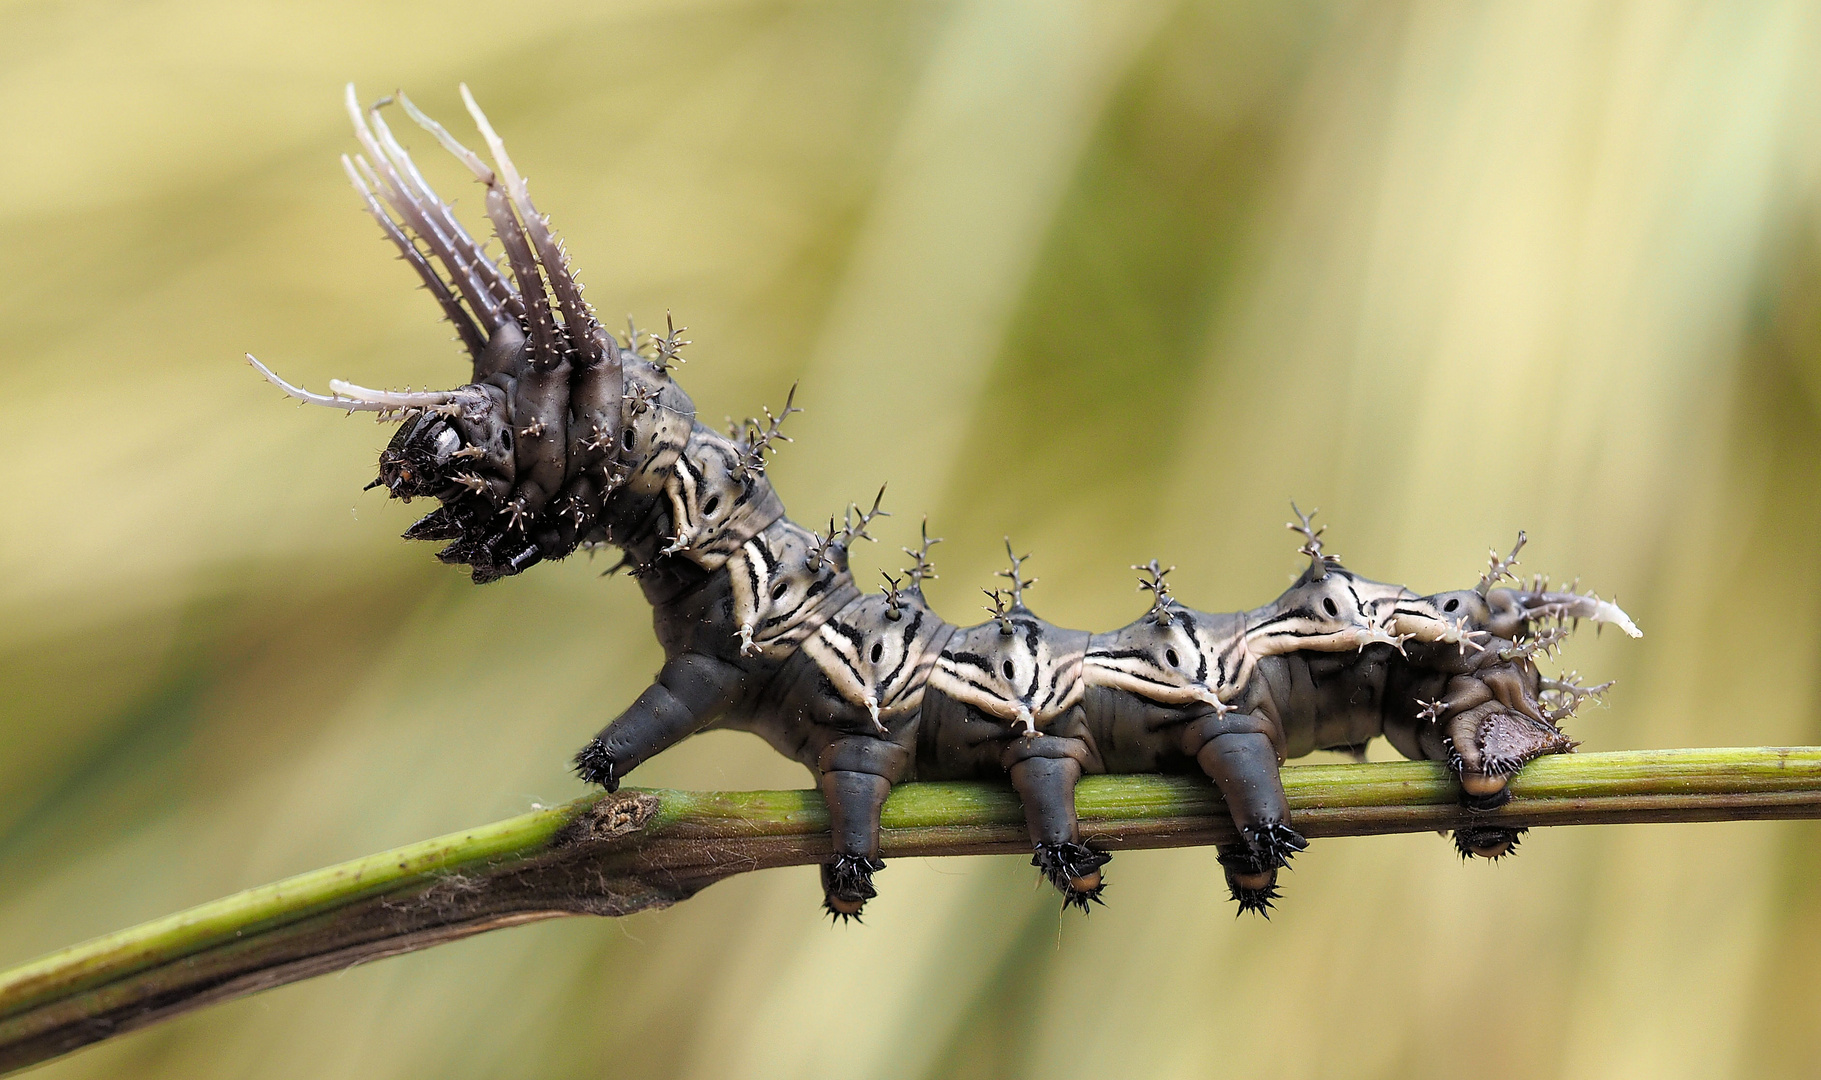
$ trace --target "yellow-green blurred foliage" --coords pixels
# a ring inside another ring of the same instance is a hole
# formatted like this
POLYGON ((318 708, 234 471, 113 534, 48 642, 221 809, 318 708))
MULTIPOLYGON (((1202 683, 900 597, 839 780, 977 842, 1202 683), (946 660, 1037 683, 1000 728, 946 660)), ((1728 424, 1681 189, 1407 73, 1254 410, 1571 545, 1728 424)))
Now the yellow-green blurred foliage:
MULTIPOLYGON (((5 476, 0 529, 0 964, 315 866, 583 794, 566 758, 635 694, 660 659, 636 588, 583 557, 481 589, 397 536, 413 513, 361 490, 388 429, 287 404, 238 360, 249 349, 304 384, 452 385, 466 364, 341 177, 343 81, 373 98, 399 84, 462 132, 457 82, 473 86, 571 248, 603 317, 678 315, 698 343, 682 376, 707 418, 751 413, 800 379, 803 415, 773 475, 798 519, 811 524, 889 480, 887 542, 858 556, 864 582, 929 512, 942 574, 932 597, 949 618, 971 623, 1006 534, 1036 552, 1034 605, 1055 622, 1108 629, 1143 610, 1127 564, 1163 558, 1184 601, 1218 611, 1266 601, 1298 570, 1285 504, 1318 505, 1350 567, 1427 591, 1471 583, 1488 547, 1530 530, 1526 563, 1619 595, 1648 636, 1574 640, 1565 661, 1620 687, 1572 728, 1588 749, 1817 742, 1821 422, 1821 27, 1810 4, 735 3, 283 5, 203 0, 0 7, 5 476)), ((45 1077, 1652 1077, 1809 1076, 1821 1056, 1821 831, 1802 823, 1554 830, 1502 866, 1464 865, 1434 836, 1319 841, 1298 863, 1275 921, 1234 920, 1210 850, 1120 854, 1104 911, 1068 918, 1020 859, 895 860, 863 927, 829 927, 811 868, 740 877, 669 911, 524 927, 231 1003, 72 1057, 45 1077)), ((642 785, 802 787, 804 776, 747 735, 699 737, 638 771, 642 785)), ((477 216, 473 186, 412 135, 438 184, 477 216)))

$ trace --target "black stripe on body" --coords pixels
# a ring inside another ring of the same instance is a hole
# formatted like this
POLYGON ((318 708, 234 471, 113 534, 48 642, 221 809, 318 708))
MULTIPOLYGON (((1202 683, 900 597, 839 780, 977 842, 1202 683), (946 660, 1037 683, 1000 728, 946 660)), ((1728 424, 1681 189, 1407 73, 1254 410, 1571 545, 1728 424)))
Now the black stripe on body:
POLYGON ((881 687, 892 686, 909 661, 912 647, 916 634, 922 623, 922 613, 918 610, 902 635, 901 653, 897 663, 881 680, 881 687))
POLYGON ((1054 703, 1057 699, 1057 692, 1062 672, 1060 668, 1053 668, 1049 685, 1044 700, 1045 706, 1054 703))
POLYGON ((1248 629, 1247 636, 1262 631, 1274 625, 1298 619, 1314 619, 1314 613, 1309 607, 1300 607, 1265 620, 1254 627, 1248 629))
MULTIPOLYGON (((744 561, 746 566, 746 573, 753 598, 755 610, 762 599, 764 585, 753 558, 749 557, 744 561)), ((764 553, 764 545, 757 540, 744 545, 745 551, 752 552, 756 549, 759 553, 764 553)), ((767 557, 761 554, 761 562, 765 561, 767 557)), ((767 570, 771 569, 767 564, 767 570)))
MULTIPOLYGON (((850 659, 844 651, 839 649, 830 650, 851 674, 856 682, 864 686, 864 679, 856 663, 850 659)), ((837 633, 848 638, 857 644, 860 639, 858 632, 832 620, 824 624, 824 628, 832 628, 837 633)))
POLYGON ((753 544, 759 552, 768 576, 776 571, 779 563, 776 557, 762 538, 755 538, 753 544))
POLYGON ((1154 655, 1147 650, 1137 649, 1122 649, 1118 650, 1089 650, 1084 654, 1084 658, 1127 659, 1132 658, 1154 660, 1154 655))
POLYGON ((995 701, 1010 703, 997 688, 980 683, 969 677, 955 674, 957 681, 979 692, 983 695, 995 701))
POLYGON ((990 661, 986 658, 973 653, 957 653, 944 650, 940 655, 942 659, 953 663, 964 664, 977 668, 989 674, 993 674, 993 668, 990 661))

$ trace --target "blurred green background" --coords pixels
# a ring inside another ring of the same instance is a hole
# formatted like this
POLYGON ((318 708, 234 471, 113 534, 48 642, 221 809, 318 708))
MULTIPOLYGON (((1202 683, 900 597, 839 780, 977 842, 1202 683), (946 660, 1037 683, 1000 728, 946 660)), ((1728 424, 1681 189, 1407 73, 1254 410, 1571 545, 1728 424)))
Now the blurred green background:
MULTIPOLYGON (((1821 375, 1821 13, 1802 3, 1325 4, 672 2, 367 5, 50 1, 0 6, 0 141, 5 147, 0 417, 10 464, 0 536, 0 965, 293 872, 582 795, 567 756, 636 694, 660 660, 637 589, 584 557, 480 589, 397 536, 414 515, 360 489, 389 430, 283 401, 238 359, 248 349, 304 384, 452 385, 465 362, 340 175, 345 80, 371 99, 399 85, 463 133, 456 83, 471 84, 567 241, 605 319, 676 312, 697 343, 683 378, 707 418, 747 415, 801 381, 793 435, 773 473, 797 519, 810 524, 890 480, 885 543, 856 557, 863 582, 930 516, 942 576, 930 593, 949 619, 971 623, 1006 536, 1035 551, 1033 605, 1057 623, 1108 629, 1143 610, 1128 564, 1162 558, 1186 603, 1216 611, 1263 603, 1298 571, 1286 502, 1318 505, 1350 567, 1427 591, 1473 582, 1488 547, 1530 530, 1525 565, 1617 594, 1648 635, 1572 641, 1565 662, 1621 685, 1571 728, 1588 749, 1817 742, 1821 375)), ((1566 829, 1533 836, 1513 863, 1462 865, 1435 836, 1320 841, 1298 863, 1275 921, 1234 920, 1211 850, 1120 854, 1104 910, 1069 918, 1021 859, 895 860, 863 927, 827 925, 812 868, 746 875, 668 911, 522 927, 234 1002, 73 1056, 44 1077, 1454 1077, 1810 1077, 1821 1054, 1821 829, 1808 823, 1566 829)), ((798 788, 807 778, 748 735, 710 734, 638 770, 640 785, 798 788)), ((473 220, 476 191, 415 132, 405 136, 473 220)))

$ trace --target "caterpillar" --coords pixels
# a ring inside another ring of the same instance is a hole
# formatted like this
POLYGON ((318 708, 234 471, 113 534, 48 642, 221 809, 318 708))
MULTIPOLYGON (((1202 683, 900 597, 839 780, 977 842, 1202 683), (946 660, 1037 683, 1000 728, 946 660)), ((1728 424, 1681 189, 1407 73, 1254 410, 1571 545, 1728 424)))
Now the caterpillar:
MULTIPOLYGON (((1006 584, 987 590, 986 620, 957 627, 933 612, 922 591, 934 574, 927 521, 909 567, 864 593, 849 570, 849 551, 885 510, 852 505, 822 533, 791 522, 766 472, 796 400, 720 432, 703 424, 674 374, 690 341, 668 315, 664 332, 607 333, 497 134, 465 86, 460 90, 492 164, 398 93, 364 108, 350 84, 345 102, 361 152, 341 160, 366 209, 436 300, 472 359, 471 381, 450 391, 392 393, 333 380, 326 396, 294 386, 248 355, 270 383, 304 402, 398 421, 371 484, 396 499, 437 501, 403 536, 446 543, 437 555, 484 584, 588 547, 615 546, 649 603, 666 660, 651 685, 574 756, 578 775, 611 791, 643 761, 707 727, 750 730, 811 771, 830 808, 833 850, 821 869, 826 911, 845 921, 876 896, 881 809, 893 785, 924 778, 1008 780, 1024 804, 1035 867, 1080 911, 1101 900, 1108 855, 1085 842, 1075 811, 1074 787, 1084 774, 1153 772, 1205 774, 1223 794, 1239 839, 1216 850, 1239 911, 1269 914, 1280 869, 1307 844, 1292 825, 1278 770, 1284 761, 1323 748, 1354 753, 1381 734, 1404 756, 1448 763, 1468 808, 1489 810, 1509 799, 1509 778, 1534 757, 1574 750, 1559 721, 1610 686, 1544 677, 1536 666, 1582 618, 1640 633, 1615 603, 1538 580, 1506 587, 1525 537, 1471 588, 1426 595, 1358 576, 1323 548, 1322 530, 1292 505, 1307 567, 1279 598, 1250 612, 1205 613, 1177 601, 1158 562, 1135 568, 1150 608, 1127 627, 1096 634, 1046 622, 1027 605, 1024 561, 1007 540, 1006 584), (495 263, 429 185, 384 118, 394 104, 474 174, 501 258, 495 263)), ((1518 844, 1519 831, 1483 825, 1455 831, 1460 854, 1499 859, 1518 844)))

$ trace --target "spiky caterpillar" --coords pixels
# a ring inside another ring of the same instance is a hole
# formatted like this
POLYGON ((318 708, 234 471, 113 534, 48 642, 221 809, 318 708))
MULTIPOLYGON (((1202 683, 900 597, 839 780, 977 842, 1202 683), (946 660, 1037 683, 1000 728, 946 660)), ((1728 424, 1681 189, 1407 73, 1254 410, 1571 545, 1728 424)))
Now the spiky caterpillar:
MULTIPOLYGON (((485 211, 504 250, 502 273, 435 194, 385 124, 380 105, 362 111, 350 86, 347 105, 365 154, 343 161, 366 206, 441 305, 473 359, 472 382, 449 392, 391 394, 332 382, 330 395, 312 395, 259 368, 277 386, 305 401, 404 421, 381 457, 378 484, 396 498, 433 497, 441 504, 405 535, 449 542, 438 555, 488 582, 594 543, 619 546, 650 603, 667 662, 651 686, 576 756, 579 774, 610 789, 642 760, 711 725, 754 731, 816 774, 833 816, 833 852, 822 873, 828 909, 850 917, 875 893, 880 809, 892 785, 913 778, 1008 777, 1025 803, 1036 863, 1074 905, 1098 898, 1106 855, 1084 844, 1072 805, 1075 781, 1088 772, 1203 771, 1221 787, 1243 840, 1219 852, 1242 910, 1268 907, 1276 868, 1305 845, 1289 824, 1277 770, 1284 759, 1322 747, 1356 747, 1383 733, 1405 754, 1450 762, 1471 804, 1491 805, 1509 774, 1535 755, 1571 749, 1541 698, 1580 691, 1546 685, 1528 655, 1555 639, 1530 633, 1538 618, 1628 620, 1612 605, 1572 593, 1491 589, 1504 563, 1472 593, 1425 598, 1355 576, 1321 553, 1319 533, 1301 518, 1311 568, 1276 602, 1250 612, 1211 616, 1177 604, 1151 565, 1152 608, 1133 625, 1104 635, 1059 628, 1029 611, 1017 557, 983 624, 962 629, 933 614, 920 591, 930 571, 927 534, 913 567, 878 594, 861 594, 847 568, 847 550, 881 511, 854 509, 824 536, 790 522, 764 470, 793 404, 723 435, 696 422, 694 404, 670 376, 687 342, 678 328, 619 341, 604 331, 500 141, 464 87, 463 96, 494 158, 491 167, 399 95, 395 100, 486 186, 485 211)), ((1499 855, 1511 842, 1491 829, 1458 839, 1463 851, 1499 855)))

